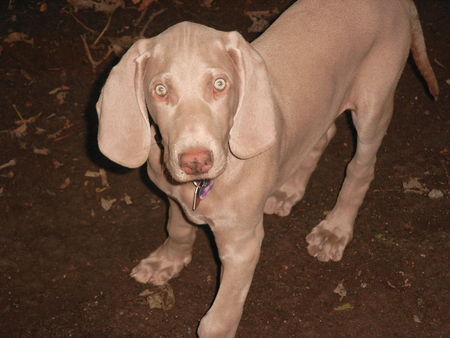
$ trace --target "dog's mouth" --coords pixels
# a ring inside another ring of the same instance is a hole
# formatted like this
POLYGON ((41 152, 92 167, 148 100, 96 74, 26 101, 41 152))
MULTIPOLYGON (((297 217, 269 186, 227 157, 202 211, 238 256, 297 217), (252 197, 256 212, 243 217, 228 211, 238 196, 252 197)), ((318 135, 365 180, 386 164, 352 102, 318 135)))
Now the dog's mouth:
POLYGON ((207 180, 213 180, 218 178, 224 171, 226 166, 224 166, 221 168, 214 168, 207 173, 202 174, 190 175, 183 172, 180 168, 176 168, 174 171, 171 167, 166 165, 168 175, 170 175, 171 180, 177 183, 184 183, 196 181, 207 180))

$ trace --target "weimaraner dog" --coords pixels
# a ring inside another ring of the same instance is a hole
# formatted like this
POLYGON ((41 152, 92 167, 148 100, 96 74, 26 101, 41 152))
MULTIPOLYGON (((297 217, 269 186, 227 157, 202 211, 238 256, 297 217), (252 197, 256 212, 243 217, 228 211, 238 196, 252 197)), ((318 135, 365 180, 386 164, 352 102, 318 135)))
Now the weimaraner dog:
POLYGON ((353 233, 353 223, 374 174, 376 154, 392 116, 394 92, 410 50, 433 96, 437 99, 439 88, 426 53, 423 35, 414 4, 408 0, 303 0, 294 4, 250 45, 238 32, 224 32, 189 22, 180 23, 152 38, 136 41, 110 73, 97 104, 99 123, 98 143, 101 151, 112 160, 126 167, 138 167, 147 162, 148 174, 154 183, 168 195, 170 204, 167 240, 133 269, 131 276, 141 283, 164 284, 177 275, 190 262, 197 224, 208 224, 214 234, 221 263, 220 287, 213 305, 201 321, 198 330, 200 337, 234 337, 258 259, 263 238, 263 213, 288 216, 293 205, 302 198, 309 178, 326 146, 335 133, 335 119, 347 109, 351 112, 357 135, 357 147, 353 158, 348 165, 345 178, 334 208, 306 237, 309 254, 321 261, 339 261, 353 233))

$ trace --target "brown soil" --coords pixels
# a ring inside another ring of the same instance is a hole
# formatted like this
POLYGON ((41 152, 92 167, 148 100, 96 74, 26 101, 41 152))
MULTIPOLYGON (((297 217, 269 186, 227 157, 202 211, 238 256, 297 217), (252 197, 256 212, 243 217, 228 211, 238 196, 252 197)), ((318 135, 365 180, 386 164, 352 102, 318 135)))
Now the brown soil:
MULTIPOLYGON (((14 159, 17 164, 0 170, 0 335, 4 337, 94 337, 113 336, 194 337, 199 320, 211 304, 217 289, 218 264, 207 231, 201 231, 195 246, 193 262, 171 283, 176 297, 175 307, 167 311, 149 308, 138 294, 147 287, 127 277, 131 268, 165 239, 166 200, 150 184, 143 170, 128 170, 118 167, 101 156, 96 146, 96 115, 94 106, 107 73, 118 58, 111 56, 93 72, 79 35, 84 34, 90 45, 106 23, 107 15, 91 10, 80 10, 74 15, 98 33, 90 33, 69 14, 70 7, 65 1, 42 1, 3 1, 0 5, 0 65, 2 100, 0 120, 0 165, 14 159), (105 190, 99 177, 86 177, 86 172, 106 168, 110 187, 105 190), (20 126, 16 121, 31 118, 24 136, 11 136, 11 131, 20 126), (33 42, 7 42, 11 32, 25 32, 33 42), (108 212, 101 207, 101 198, 117 200, 108 212), (62 86, 69 87, 60 94, 51 91, 62 86), (125 204, 125 194, 131 197, 132 205, 125 204)), ((439 102, 432 101, 411 62, 406 66, 396 97, 396 113, 379 154, 376 176, 357 218, 355 236, 340 263, 320 263, 306 253, 305 235, 332 207, 353 149, 352 133, 344 116, 338 120, 338 134, 324 155, 304 198, 287 218, 265 217, 266 235, 260 260, 238 332, 239 337, 447 337, 450 331, 449 221, 449 68, 450 4, 447 0, 417 1, 429 53, 441 87, 439 102), (420 184, 414 193, 407 193, 402 184, 416 178, 420 184), (343 299, 333 291, 341 281, 348 293, 343 299), (444 196, 435 200, 427 195, 431 189, 438 189, 444 196)), ((235 1, 215 0, 208 9, 208 1, 160 1, 153 2, 138 29, 133 24, 141 13, 129 1, 126 8, 117 10, 105 35, 92 52, 95 59, 101 59, 107 50, 108 38, 136 34, 152 12, 168 8, 150 23, 145 35, 150 36, 181 20, 191 20, 225 30, 239 30, 250 40, 258 33, 248 33, 251 21, 245 12, 249 10, 283 10, 292 1, 258 0, 235 1)))

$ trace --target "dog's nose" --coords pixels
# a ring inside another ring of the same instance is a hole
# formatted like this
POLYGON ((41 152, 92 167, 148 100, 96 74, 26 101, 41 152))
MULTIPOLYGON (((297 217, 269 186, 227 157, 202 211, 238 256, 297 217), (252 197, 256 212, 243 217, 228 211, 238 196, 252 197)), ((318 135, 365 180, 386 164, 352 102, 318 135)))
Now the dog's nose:
POLYGON ((212 168, 213 164, 213 159, 212 152, 204 148, 194 148, 184 151, 179 157, 179 164, 181 168, 186 174, 191 175, 205 174, 212 168))

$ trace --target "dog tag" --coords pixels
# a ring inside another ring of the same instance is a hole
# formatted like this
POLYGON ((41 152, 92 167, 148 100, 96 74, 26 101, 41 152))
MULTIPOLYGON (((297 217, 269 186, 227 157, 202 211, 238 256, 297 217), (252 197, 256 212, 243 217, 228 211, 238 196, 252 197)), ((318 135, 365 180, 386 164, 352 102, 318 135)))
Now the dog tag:
POLYGON ((193 199, 192 210, 195 211, 199 204, 201 200, 205 199, 207 196, 211 191, 214 185, 214 184, 213 180, 202 180, 200 181, 193 181, 193 183, 195 187, 193 199))
POLYGON ((200 201, 199 196, 199 191, 201 188, 201 182, 203 181, 193 181, 193 183, 195 187, 193 199, 192 210, 195 211, 200 201))

